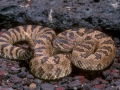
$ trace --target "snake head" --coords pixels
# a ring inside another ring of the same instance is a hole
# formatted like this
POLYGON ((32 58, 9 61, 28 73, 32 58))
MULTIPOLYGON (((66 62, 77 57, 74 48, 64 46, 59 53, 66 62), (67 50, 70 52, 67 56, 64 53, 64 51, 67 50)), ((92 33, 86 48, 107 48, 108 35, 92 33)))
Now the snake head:
POLYGON ((68 52, 72 51, 73 47, 73 43, 70 41, 64 38, 55 38, 53 41, 53 47, 59 50, 64 52, 68 52))

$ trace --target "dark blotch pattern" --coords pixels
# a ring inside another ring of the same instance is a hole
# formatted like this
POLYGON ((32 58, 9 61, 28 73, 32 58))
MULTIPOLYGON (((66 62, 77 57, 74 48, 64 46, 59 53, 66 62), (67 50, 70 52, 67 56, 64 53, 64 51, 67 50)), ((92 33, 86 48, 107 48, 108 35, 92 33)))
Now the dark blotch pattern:
MULTIPOLYGON (((43 74, 44 73, 45 73, 44 69, 41 67, 40 66, 38 70, 40 78, 43 74)), ((37 72, 34 72, 35 71, 37 70, 33 70, 33 72, 35 73, 37 72)))
POLYGON ((111 52, 112 52, 112 48, 109 46, 104 46, 99 49, 106 49, 111 52))
POLYGON ((92 29, 85 29, 84 33, 86 34, 90 34, 91 33, 95 31, 92 29))
POLYGON ((60 34, 64 35, 62 36, 67 36, 65 35, 69 32, 66 31, 60 34))
POLYGON ((109 40, 105 41, 102 43, 100 44, 114 44, 112 40, 109 40))
POLYGON ((84 43, 86 44, 90 44, 88 45, 94 46, 94 42, 88 41, 86 42, 84 43))
POLYGON ((57 68, 55 72, 56 72, 57 76, 59 76, 59 74, 63 71, 59 68, 57 68))
POLYGON ((100 50, 98 51, 97 52, 105 54, 107 57, 108 55, 107 51, 100 50))
POLYGON ((74 39, 74 33, 73 32, 69 32, 69 37, 70 39, 74 39))
POLYGON ((41 64, 45 64, 46 62, 47 60, 48 62, 48 57, 45 57, 41 59, 41 64))
POLYGON ((5 40, 1 39, 0 38, 0 42, 6 42, 7 43, 5 40))
POLYGON ((61 63, 60 62, 60 57, 56 55, 55 54, 53 61, 57 64, 61 63))
POLYGON ((105 34, 101 33, 96 35, 95 34, 95 38, 100 39, 107 37, 109 37, 105 34))
POLYGON ((93 39, 89 36, 88 36, 84 39, 86 40, 90 40, 93 39))
POLYGON ((49 40, 50 40, 50 37, 46 34, 47 35, 42 35, 41 37, 46 39, 49 40))
POLYGON ((47 32, 44 34, 49 34, 53 37, 56 36, 52 33, 54 32, 47 32))
POLYGON ((91 54, 81 54, 81 57, 88 58, 90 55, 91 54))
POLYGON ((75 51, 84 52, 84 49, 76 48, 74 49, 75 51))
POLYGON ((39 52, 43 52, 43 49, 47 49, 43 46, 42 46, 38 48, 35 48, 35 52, 38 51, 39 52))
POLYGON ((89 50, 92 48, 88 45, 79 45, 89 50))
POLYGON ((76 32, 79 36, 83 36, 85 34, 82 32, 78 31, 76 32))
POLYGON ((95 53, 94 56, 95 54, 95 59, 101 59, 101 54, 95 53))
POLYGON ((45 45, 44 41, 42 40, 37 40, 36 39, 35 44, 39 43, 37 44, 41 44, 45 45))

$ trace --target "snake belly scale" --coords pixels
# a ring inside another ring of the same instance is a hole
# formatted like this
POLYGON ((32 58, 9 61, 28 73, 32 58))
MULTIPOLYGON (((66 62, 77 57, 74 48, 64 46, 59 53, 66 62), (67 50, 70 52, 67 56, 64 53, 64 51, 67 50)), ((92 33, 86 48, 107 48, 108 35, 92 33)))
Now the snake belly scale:
POLYGON ((0 36, 0 56, 5 58, 19 60, 25 60, 31 58, 29 65, 32 73, 37 77, 43 79, 51 80, 58 79, 65 76, 69 75, 71 72, 71 62, 78 67, 87 70, 101 70, 105 68, 112 63, 112 62, 115 57, 115 46, 113 40, 105 34, 99 31, 90 30, 82 28, 78 30, 74 31, 70 30, 67 30, 62 33, 61 33, 56 36, 55 32, 50 28, 45 27, 36 25, 22 25, 24 26, 20 26, 13 28, 12 28, 7 31, 0 36), (23 40, 28 41, 30 47, 27 51, 19 47, 13 45, 15 43, 23 40), (66 53, 55 53, 56 51, 54 50, 58 50, 64 52, 66 53))

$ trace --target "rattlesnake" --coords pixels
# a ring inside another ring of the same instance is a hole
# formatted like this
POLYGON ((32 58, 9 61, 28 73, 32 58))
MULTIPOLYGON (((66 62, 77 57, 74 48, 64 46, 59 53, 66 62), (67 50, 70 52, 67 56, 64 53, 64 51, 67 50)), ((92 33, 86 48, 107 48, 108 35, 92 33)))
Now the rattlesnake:
POLYGON ((56 36, 55 32, 50 28, 34 25, 26 25, 24 26, 20 26, 10 29, 4 33, 0 36, 0 56, 5 58, 19 60, 25 60, 31 58, 30 62, 29 60, 29 65, 32 73, 37 77, 44 79, 50 80, 51 79, 58 79, 65 76, 69 75, 71 72, 71 62, 78 67, 82 69, 89 70, 101 70, 105 68, 109 65, 110 65, 113 60, 115 57, 115 46, 113 40, 105 34, 99 31, 95 31, 90 29, 81 28, 75 31, 67 30, 61 33, 56 36), (29 42, 30 47, 27 51, 19 47, 15 46, 14 47, 14 43, 21 41, 25 40, 29 42))

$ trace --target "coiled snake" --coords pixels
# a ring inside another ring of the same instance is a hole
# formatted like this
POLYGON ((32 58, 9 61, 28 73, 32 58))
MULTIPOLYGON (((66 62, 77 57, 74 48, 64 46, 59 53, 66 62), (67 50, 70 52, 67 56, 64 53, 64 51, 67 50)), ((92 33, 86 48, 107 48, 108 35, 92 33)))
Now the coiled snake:
POLYGON ((40 78, 43 79, 49 79, 47 80, 54 79, 58 79, 65 76, 69 75, 71 72, 71 63, 82 69, 89 70, 101 70, 105 68, 109 65, 110 65, 113 60, 115 57, 115 46, 113 40, 105 34, 99 31, 93 31, 95 30, 81 28, 78 30, 67 30, 61 33, 56 36, 55 32, 52 29, 45 27, 34 25, 28 25, 24 26, 20 26, 10 29, 4 33, 0 36, 0 56, 5 58, 19 60, 25 60, 31 58, 29 64, 31 71, 35 76, 40 78), (15 46, 14 47, 14 43, 24 40, 28 41, 29 45, 30 45, 30 49, 28 50, 27 51, 19 47, 15 46))

